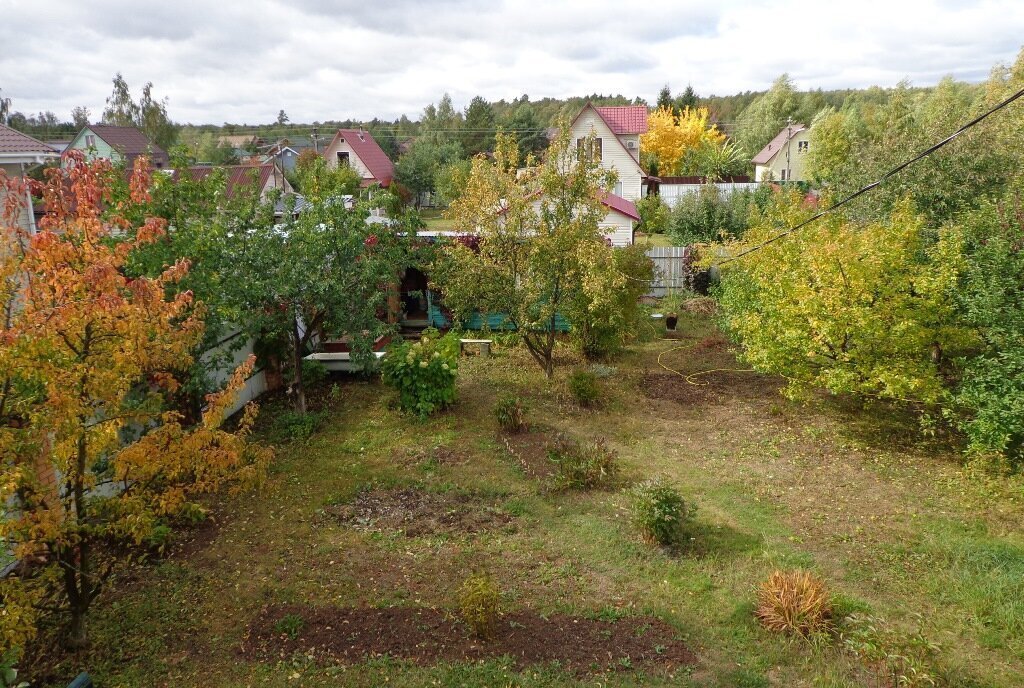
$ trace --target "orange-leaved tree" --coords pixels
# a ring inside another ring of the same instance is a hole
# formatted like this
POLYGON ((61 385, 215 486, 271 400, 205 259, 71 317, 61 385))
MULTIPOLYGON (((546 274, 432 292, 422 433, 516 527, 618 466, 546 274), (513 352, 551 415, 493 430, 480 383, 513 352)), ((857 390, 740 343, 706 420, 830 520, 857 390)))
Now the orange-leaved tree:
POLYGON ((4 582, 4 598, 21 603, 16 614, 0 616, 2 651, 32 635, 32 607, 45 599, 70 613, 68 642, 75 647, 86 643, 86 614, 117 566, 163 543, 174 524, 202 512, 194 497, 226 485, 245 486, 260 480, 270 456, 267 451, 246 441, 256 408, 247 407, 236 433, 222 431, 221 422, 253 366, 251 360, 239 367, 224 390, 210 396, 201 422, 190 428, 163 402, 178 384, 172 371, 186 369, 203 328, 202 309, 188 291, 176 293, 171 287, 189 270, 181 260, 155 278, 127 276, 124 263, 131 252, 164 236, 164 221, 154 218, 132 221, 133 209, 147 202, 151 178, 147 162, 140 159, 131 176, 131 195, 117 201, 111 192, 116 171, 107 161, 88 162, 73 152, 66 169, 51 170, 40 190, 48 212, 32 235, 17 227, 18 202, 8 202, 0 228, 6 242, 0 260, 6 316, 0 338, 0 498, 10 509, 0 521, 0 532, 22 563, 20 577, 4 582))

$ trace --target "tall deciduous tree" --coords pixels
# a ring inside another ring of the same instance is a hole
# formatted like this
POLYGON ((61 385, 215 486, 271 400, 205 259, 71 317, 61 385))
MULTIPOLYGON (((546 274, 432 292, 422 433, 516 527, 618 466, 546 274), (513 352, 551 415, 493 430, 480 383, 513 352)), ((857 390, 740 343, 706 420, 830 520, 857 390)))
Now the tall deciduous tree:
POLYGON ((225 285, 227 299, 236 316, 233 320, 246 328, 253 336, 280 347, 293 368, 291 391, 296 412, 307 412, 301 363, 315 337, 349 337, 355 362, 370 364, 373 340, 391 330, 385 320, 387 287, 397 279, 405 266, 410 227, 402 224, 367 224, 371 206, 362 201, 349 210, 343 197, 350 192, 350 172, 329 169, 320 157, 299 172, 305 206, 296 219, 287 209, 282 219, 275 219, 272 213, 264 212, 229 238, 225 285))
MULTIPOLYGON (((218 429, 252 362, 238 369, 227 390, 212 397, 199 425, 187 429, 176 412, 164 410, 164 398, 178 386, 172 371, 188 364, 191 350, 202 331, 201 309, 189 291, 166 295, 188 271, 187 262, 172 263, 156 278, 126 276, 125 261, 134 249, 163 237, 165 222, 149 216, 133 227, 133 206, 145 203, 151 181, 144 158, 139 160, 133 175, 130 197, 116 203, 109 191, 115 174, 107 161, 85 164, 81 155, 72 151, 69 170, 51 170, 43 194, 49 210, 36 235, 13 240, 19 251, 0 254, 9 304, 0 350, 7 378, 0 399, 0 488, 4 502, 18 506, 0 522, 0 532, 21 557, 40 562, 44 573, 21 579, 26 588, 56 585, 70 613, 70 644, 85 644, 87 612, 114 570, 142 546, 158 542, 167 526, 182 515, 200 510, 193 497, 226 484, 245 484, 260 478, 269 456, 247 445, 245 438, 254 416, 254 407, 247 410, 239 432, 231 434, 218 429)), ((18 233, 9 204, 2 229, 7 238, 18 233)))
MULTIPOLYGON (((815 385, 837 393, 846 392, 934 404, 943 397, 942 361, 970 342, 969 332, 957 326, 953 295, 963 267, 961 234, 954 230, 944 233, 936 244, 930 242, 922 218, 904 206, 887 221, 854 226, 839 214, 830 214, 794 234, 725 266, 720 297, 726 329, 742 343, 742 357, 758 370, 787 376, 792 391, 815 385)), ((813 212, 796 193, 779 195, 767 214, 757 218, 736 248, 755 244, 776 235, 778 227, 793 226, 813 212)))
POLYGON ((117 73, 113 80, 114 87, 111 96, 106 99, 107 106, 103 113, 102 119, 104 123, 122 126, 135 126, 142 130, 152 142, 166 150, 173 144, 177 133, 177 127, 170 121, 167 111, 168 99, 156 100, 152 94, 152 82, 147 82, 144 86, 139 101, 134 101, 129 87, 121 73, 117 73))
POLYGON ((770 142, 790 120, 796 120, 800 106, 800 99, 793 83, 787 73, 777 78, 768 92, 758 97, 740 113, 735 137, 740 146, 750 153, 754 155, 770 142))
POLYGON ((449 244, 435 276, 445 296, 445 302, 457 318, 469 318, 474 312, 503 314, 521 335, 531 355, 549 378, 553 375, 557 317, 583 311, 581 303, 596 296, 597 274, 612 263, 610 250, 597 225, 607 213, 600 200, 603 190, 614 186, 615 172, 602 169, 596 161, 577 158, 568 127, 564 126, 542 163, 525 174, 517 172, 521 161, 512 135, 498 135, 494 162, 476 157, 463 195, 451 204, 448 213, 458 230, 478 236, 478 251, 462 243, 449 244))

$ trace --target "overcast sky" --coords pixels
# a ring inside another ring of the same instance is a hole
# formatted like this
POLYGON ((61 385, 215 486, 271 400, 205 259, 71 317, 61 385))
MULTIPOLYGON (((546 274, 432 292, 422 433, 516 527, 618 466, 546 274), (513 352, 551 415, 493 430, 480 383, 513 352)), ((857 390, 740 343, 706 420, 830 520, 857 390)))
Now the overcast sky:
POLYGON ((424 106, 448 91, 461 108, 477 93, 490 100, 599 93, 639 96, 652 102, 666 81, 676 93, 689 83, 702 95, 766 89, 777 75, 787 71, 801 89, 894 85, 905 77, 916 85, 930 85, 946 74, 968 81, 982 81, 996 62, 1012 62, 1024 42, 1024 0, 910 0, 821 2, 716 0, 665 2, 587 1, 473 2, 467 0, 334 2, 330 0, 160 0, 0 0, 0 90, 23 113, 51 110, 68 119, 73 106, 86 105, 98 118, 115 72, 122 71, 136 97, 145 81, 152 81, 156 97, 168 97, 170 118, 183 123, 271 123, 282 107, 294 122, 419 116, 424 106))

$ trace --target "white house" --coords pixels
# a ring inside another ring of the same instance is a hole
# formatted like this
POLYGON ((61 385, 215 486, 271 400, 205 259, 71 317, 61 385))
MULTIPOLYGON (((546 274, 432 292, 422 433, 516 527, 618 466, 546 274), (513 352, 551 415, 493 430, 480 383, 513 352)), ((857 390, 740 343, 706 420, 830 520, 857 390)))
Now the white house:
POLYGON ((601 225, 614 246, 632 245, 635 225, 639 218, 634 203, 646 193, 647 177, 640 164, 640 137, 648 128, 648 112, 646 106, 628 106, 598 107, 588 103, 571 123, 571 135, 580 154, 590 156, 599 161, 603 168, 616 170, 619 182, 601 200, 610 211, 601 225), (593 144, 588 142, 593 135, 593 144))
MULTIPOLYGON (((4 125, 0 124, 0 168, 8 177, 24 179, 27 171, 36 166, 59 158, 59 154, 51 146, 4 125)), ((16 224, 29 234, 35 233, 35 225, 31 198, 26 187, 24 191, 25 195, 18 212, 16 224)), ((4 207, 7 201, 5 188, 0 187, 0 210, 4 207)))
POLYGON ((810 130, 804 124, 791 124, 783 128, 778 135, 753 158, 755 169, 755 182, 773 181, 804 181, 807 156, 810 145, 810 130))
POLYGON ((366 187, 378 184, 383 187, 389 187, 394 177, 394 166, 391 160, 367 131, 346 129, 339 129, 334 138, 323 153, 329 167, 335 168, 339 165, 348 165, 358 172, 362 178, 361 186, 366 187))

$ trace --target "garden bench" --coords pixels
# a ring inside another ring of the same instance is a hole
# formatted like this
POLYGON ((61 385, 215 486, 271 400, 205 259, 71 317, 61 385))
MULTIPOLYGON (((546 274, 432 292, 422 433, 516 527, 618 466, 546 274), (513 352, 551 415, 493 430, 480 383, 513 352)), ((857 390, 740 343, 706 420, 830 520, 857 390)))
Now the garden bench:
POLYGON ((488 357, 490 352, 490 347, 493 342, 491 339, 470 339, 460 339, 460 355, 464 350, 467 345, 477 345, 479 349, 481 357, 488 357))

